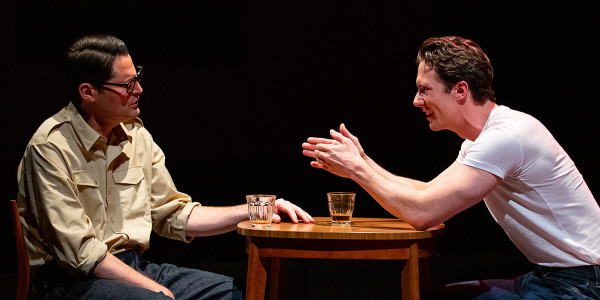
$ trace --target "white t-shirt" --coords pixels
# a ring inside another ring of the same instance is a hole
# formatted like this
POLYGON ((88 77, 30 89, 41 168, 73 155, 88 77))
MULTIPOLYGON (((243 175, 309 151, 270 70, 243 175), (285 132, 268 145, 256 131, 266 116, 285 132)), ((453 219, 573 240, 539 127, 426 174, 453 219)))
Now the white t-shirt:
POLYGON ((515 244, 532 263, 553 267, 565 267, 600 264, 600 208, 580 173, 571 159, 546 128, 538 120, 527 114, 513 110, 505 106, 499 106, 492 111, 483 129, 475 141, 464 140, 457 161, 463 164, 487 171, 503 179, 500 183, 484 200, 493 217, 515 244))

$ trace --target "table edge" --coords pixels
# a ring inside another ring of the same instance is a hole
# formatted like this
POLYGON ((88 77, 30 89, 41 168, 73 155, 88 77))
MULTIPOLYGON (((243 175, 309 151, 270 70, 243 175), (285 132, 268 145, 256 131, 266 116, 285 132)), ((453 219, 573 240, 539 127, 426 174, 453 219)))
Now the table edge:
MULTIPOLYGON (((237 233, 244 236, 249 237, 275 238, 290 239, 301 239, 344 240, 415 240, 433 238, 442 235, 445 230, 445 224, 442 223, 423 231, 416 230, 411 232, 403 232, 391 233, 381 232, 371 233, 367 238, 365 233, 361 232, 301 232, 296 232, 292 238, 286 233, 289 231, 273 231, 269 229, 261 229, 249 227, 249 220, 238 223, 237 228, 237 233)), ((371 219, 378 219, 382 221, 399 221, 398 219, 388 218, 355 218, 356 220, 371 219)))

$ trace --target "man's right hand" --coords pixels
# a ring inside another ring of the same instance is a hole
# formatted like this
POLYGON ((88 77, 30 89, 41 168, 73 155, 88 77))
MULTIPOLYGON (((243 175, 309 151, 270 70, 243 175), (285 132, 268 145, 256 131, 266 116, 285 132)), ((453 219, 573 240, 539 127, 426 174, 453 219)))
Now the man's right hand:
POLYGON ((366 158, 365 153, 357 137, 351 134, 346 127, 344 123, 343 122, 340 126, 340 133, 344 136, 350 139, 354 144, 359 151, 361 157, 364 159, 366 158))
POLYGON ((164 286, 160 286, 164 289, 159 291, 161 292, 167 296, 173 299, 175 299, 175 298, 171 291, 165 287, 164 286))
POLYGON ((143 288, 157 292, 161 292, 170 298, 175 299, 173 293, 167 288, 153 280, 138 272, 123 262, 112 254, 108 252, 102 261, 100 261, 94 270, 94 276, 98 278, 103 278, 143 288))

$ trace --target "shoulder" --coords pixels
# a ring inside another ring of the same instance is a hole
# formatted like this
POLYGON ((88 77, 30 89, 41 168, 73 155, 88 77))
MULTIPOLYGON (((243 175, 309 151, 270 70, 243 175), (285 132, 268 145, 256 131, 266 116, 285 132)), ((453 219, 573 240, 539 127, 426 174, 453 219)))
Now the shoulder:
POLYGON ((67 114, 66 114, 64 109, 59 112, 53 116, 47 119, 41 124, 33 135, 29 143, 32 144, 40 144, 48 142, 49 138, 54 132, 64 130, 64 127, 69 127, 71 124, 71 120, 67 114))
POLYGON ((500 106, 493 110, 490 116, 489 124, 488 128, 505 128, 510 129, 517 132, 521 131, 525 131, 533 127, 539 127, 540 125, 544 126, 537 119, 529 114, 519 111, 511 109, 505 106, 500 106))
POLYGON ((545 129, 541 123, 531 115, 515 110, 513 110, 505 106, 501 106, 493 110, 486 125, 477 140, 484 139, 485 136, 491 136, 494 141, 504 143, 519 140, 527 140, 533 134, 541 129, 545 129))

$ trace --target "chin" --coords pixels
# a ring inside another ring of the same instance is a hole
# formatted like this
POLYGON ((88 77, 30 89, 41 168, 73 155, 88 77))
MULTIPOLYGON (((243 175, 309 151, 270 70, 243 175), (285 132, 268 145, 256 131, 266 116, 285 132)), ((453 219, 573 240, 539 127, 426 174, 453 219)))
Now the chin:
POLYGON ((443 129, 443 128, 436 127, 436 126, 430 123, 430 126, 429 126, 432 131, 439 131, 443 129))

